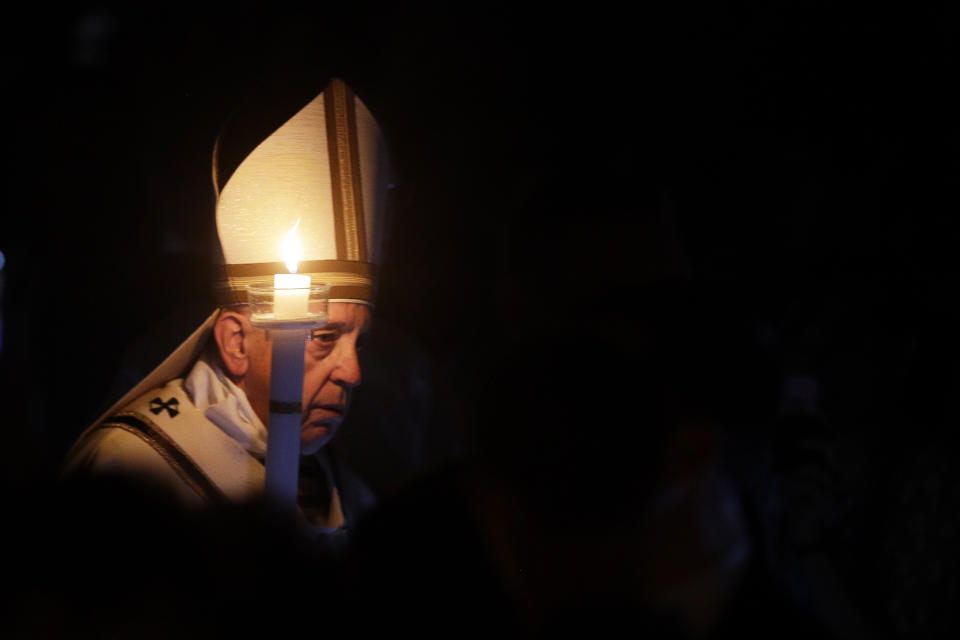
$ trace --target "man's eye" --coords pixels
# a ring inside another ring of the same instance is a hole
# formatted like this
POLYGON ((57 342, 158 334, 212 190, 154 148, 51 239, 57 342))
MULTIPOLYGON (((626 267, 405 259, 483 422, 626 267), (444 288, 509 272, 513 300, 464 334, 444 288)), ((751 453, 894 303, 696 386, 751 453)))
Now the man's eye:
POLYGON ((335 332, 317 332, 313 334, 313 340, 329 344, 336 342, 337 338, 340 336, 335 332))

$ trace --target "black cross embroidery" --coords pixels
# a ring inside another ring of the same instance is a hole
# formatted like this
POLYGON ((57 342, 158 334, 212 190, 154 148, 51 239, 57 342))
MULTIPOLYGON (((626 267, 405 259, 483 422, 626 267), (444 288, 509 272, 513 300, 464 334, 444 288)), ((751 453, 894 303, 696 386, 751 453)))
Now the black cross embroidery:
POLYGON ((150 411, 156 415, 158 415, 162 410, 166 409, 171 418, 175 417, 179 412, 178 407, 179 403, 178 398, 174 397, 164 403, 158 396, 150 401, 150 411))

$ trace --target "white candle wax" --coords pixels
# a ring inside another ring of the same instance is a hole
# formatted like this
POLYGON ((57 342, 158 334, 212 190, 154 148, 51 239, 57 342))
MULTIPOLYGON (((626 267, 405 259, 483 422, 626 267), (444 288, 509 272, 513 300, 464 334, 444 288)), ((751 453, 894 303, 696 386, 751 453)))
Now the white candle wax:
POLYGON ((309 275, 301 274, 274 274, 274 319, 288 319, 301 318, 307 316, 308 309, 309 291, 311 280, 309 275))
POLYGON ((282 508, 292 513, 296 511, 299 462, 301 447, 301 407, 304 371, 304 329, 277 329, 273 331, 270 388, 271 405, 268 426, 265 479, 265 489, 268 496, 282 508))

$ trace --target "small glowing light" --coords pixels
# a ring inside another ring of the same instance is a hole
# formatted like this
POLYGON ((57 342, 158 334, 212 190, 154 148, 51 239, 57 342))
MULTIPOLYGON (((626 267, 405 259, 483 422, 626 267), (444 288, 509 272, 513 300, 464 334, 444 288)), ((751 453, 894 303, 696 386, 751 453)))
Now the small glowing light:
POLYGON ((5 263, 5 257, 2 251, 0 251, 0 270, 3 270, 5 263))
POLYGON ((296 230, 301 219, 298 218, 294 226, 285 236, 281 246, 282 255, 289 272, 296 273, 302 253, 302 247, 296 234, 296 230))

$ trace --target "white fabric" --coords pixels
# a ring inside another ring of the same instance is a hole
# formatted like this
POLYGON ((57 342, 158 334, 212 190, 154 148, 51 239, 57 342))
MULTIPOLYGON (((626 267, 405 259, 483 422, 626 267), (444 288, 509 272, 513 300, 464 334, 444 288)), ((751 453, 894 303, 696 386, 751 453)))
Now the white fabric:
MULTIPOLYGON (((231 501, 240 502, 262 496, 265 478, 264 460, 267 443, 267 430, 254 412, 244 391, 235 385, 209 357, 203 355, 194 365, 186 377, 172 380, 164 386, 150 390, 116 411, 134 412, 166 434, 231 501), (154 414, 155 398, 165 404, 176 398, 177 413, 172 415, 164 409, 154 414)), ((202 508, 206 504, 197 493, 156 450, 140 437, 120 428, 95 428, 82 435, 66 458, 65 473, 87 472, 124 475, 152 483, 174 496, 185 505, 202 508)), ((345 522, 340 490, 334 486, 330 462, 324 454, 317 454, 327 479, 326 486, 332 487, 331 509, 328 514, 301 514, 308 533, 319 535, 337 532, 345 522)), ((357 512, 368 509, 374 502, 373 494, 362 481, 345 469, 341 469, 341 482, 345 482, 357 512)))
POLYGON ((300 220, 297 235, 302 245, 302 260, 336 259, 335 235, 332 192, 323 94, 322 93, 256 147, 237 168, 224 187, 218 199, 216 212, 218 232, 226 264, 259 263, 282 261, 281 243, 296 221, 300 220))
POLYGON ((267 430, 252 408, 244 391, 238 387, 225 375, 217 364, 204 355, 197 362, 184 382, 184 387, 196 408, 204 412, 205 417, 243 446, 250 454, 261 460, 265 459, 267 442, 267 430))
POLYGON ((99 475, 113 475, 132 478, 156 487, 173 496, 183 505, 198 508, 205 505, 200 495, 176 473, 175 469, 157 453, 153 447, 138 436, 117 428, 105 428, 96 430, 80 438, 67 456, 64 467, 64 474, 68 477, 75 474, 92 473, 99 475))
MULTIPOLYGON (((332 89, 328 87, 257 146, 236 169, 220 192, 216 207, 217 230, 226 264, 266 263, 284 261, 280 244, 299 219, 297 236, 302 246, 301 261, 338 259, 335 239, 334 200, 328 136, 335 134, 327 130, 327 114, 324 94, 332 89)), ((387 194, 392 178, 387 149, 380 128, 371 113, 359 98, 352 96, 356 122, 356 150, 360 174, 351 177, 360 183, 360 200, 356 205, 362 217, 369 262, 380 263, 384 232, 383 223, 387 194)), ((351 228, 346 228, 347 242, 351 242, 351 228)), ((345 255, 339 259, 356 260, 355 256, 345 255)))
MULTIPOLYGON (((217 368, 201 358, 194 365, 187 377, 172 380, 162 387, 149 390, 117 411, 134 413, 164 433, 210 480, 231 501, 244 501, 263 495, 264 463, 254 456, 265 451, 266 430, 253 413, 243 391, 231 383, 217 368), (154 411, 160 403, 169 404, 176 399, 176 411, 172 414, 166 410, 154 411), (194 397, 200 404, 195 406, 194 397)), ((79 440, 66 459, 66 472, 118 473, 152 482, 178 496, 187 504, 202 504, 193 488, 166 462, 160 453, 138 436, 118 427, 93 426, 79 440)))

